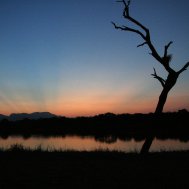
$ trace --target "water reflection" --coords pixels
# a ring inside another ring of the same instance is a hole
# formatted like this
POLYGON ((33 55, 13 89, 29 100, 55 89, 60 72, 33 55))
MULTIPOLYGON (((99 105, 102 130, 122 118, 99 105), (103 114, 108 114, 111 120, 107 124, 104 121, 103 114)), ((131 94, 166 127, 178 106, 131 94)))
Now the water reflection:
MULTIPOLYGON (((0 139, 0 148, 8 149, 12 145, 16 144, 20 144, 27 148, 34 149, 40 146, 42 149, 55 150, 73 150, 82 151, 84 150, 89 151, 98 149, 103 150, 110 150, 110 151, 114 150, 126 152, 139 152, 142 146, 144 141, 142 140, 135 140, 131 138, 126 139, 122 140, 112 136, 103 137, 84 137, 76 136, 54 137, 35 137, 25 138, 17 136, 11 136, 5 139, 1 138, 0 139)), ((182 142, 178 140, 169 139, 163 140, 155 139, 151 147, 150 151, 157 151, 164 150, 168 151, 177 150, 189 150, 189 142, 182 142)))

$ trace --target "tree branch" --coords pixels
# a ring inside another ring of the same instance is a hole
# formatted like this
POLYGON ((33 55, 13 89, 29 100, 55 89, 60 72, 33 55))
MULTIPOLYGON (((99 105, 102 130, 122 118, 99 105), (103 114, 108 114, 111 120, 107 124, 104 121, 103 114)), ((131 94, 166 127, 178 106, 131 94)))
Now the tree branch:
POLYGON ((143 43, 138 45, 137 47, 140 47, 145 45, 146 44, 148 43, 146 42, 143 43))
POLYGON ((126 3, 126 1, 125 0, 121 0, 116 2, 122 2, 124 5, 123 16, 126 20, 127 19, 138 26, 143 29, 146 33, 147 35, 149 33, 149 29, 147 28, 142 24, 132 17, 130 17, 129 12, 130 1, 131 2, 130 0, 126 3))
POLYGON ((146 33, 146 35, 149 35, 149 29, 147 28, 142 24, 133 18, 128 15, 129 16, 124 17, 129 20, 130 20, 130 21, 138 26, 143 29, 146 33))
MULTIPOLYGON (((127 4, 125 0, 121 0, 117 1, 123 3, 124 7, 123 13, 123 17, 140 28, 146 33, 144 35, 143 32, 140 31, 135 29, 131 28, 125 26, 125 28, 121 27, 119 27, 113 23, 116 29, 120 29, 128 31, 130 31, 134 32, 138 34, 143 38, 146 43, 144 44, 147 44, 151 51, 151 55, 158 61, 162 64, 163 64, 162 58, 161 57, 156 50, 151 41, 150 36, 150 32, 148 28, 146 27, 141 23, 129 15, 129 8, 130 2, 129 0, 127 4)), ((142 44, 141 46, 143 46, 142 44)))
POLYGON ((168 49, 173 42, 171 40, 166 46, 165 44, 164 51, 164 57, 168 57, 167 56, 168 49))
POLYGON ((114 25, 115 29, 120 29, 120 30, 133 32, 139 34, 145 41, 145 35, 144 37, 143 33, 138 30, 125 26, 119 26, 114 23, 114 22, 110 22, 114 25))
POLYGON ((125 0, 118 0, 115 2, 120 2, 124 4, 125 6, 129 5, 128 6, 130 5, 130 0, 129 0, 127 4, 125 0))
POLYGON ((123 3, 125 8, 124 7, 123 15, 125 18, 125 15, 129 15, 129 6, 131 1, 129 1, 131 0, 127 1, 127 4, 125 0, 119 0, 116 2, 119 2, 123 3))
POLYGON ((183 66, 184 67, 177 72, 179 74, 181 74, 183 71, 187 70, 188 66, 189 68, 189 62, 188 62, 183 66))
POLYGON ((124 18, 129 21, 136 26, 140 28, 139 29, 135 29, 131 27, 124 26, 120 26, 116 25, 113 21, 112 24, 114 25, 115 29, 119 29, 124 31, 128 31, 139 34, 144 40, 144 43, 138 45, 137 47, 140 47, 146 45, 144 44, 148 45, 148 46, 151 51, 150 55, 151 54, 160 64, 162 64, 165 69, 168 73, 174 72, 174 71, 169 65, 170 60, 171 62, 171 55, 168 55, 168 49, 173 42, 171 40, 164 48, 164 55, 163 57, 161 56, 160 55, 154 46, 151 40, 150 32, 148 28, 146 27, 140 22, 135 19, 131 16, 130 17, 129 11, 130 5, 130 1, 122 0, 118 0, 117 2, 123 3, 124 6, 123 15, 124 18))
POLYGON ((157 75, 155 68, 153 68, 154 70, 154 74, 151 74, 152 76, 160 82, 163 88, 164 88, 165 84, 165 80, 161 77, 157 75))

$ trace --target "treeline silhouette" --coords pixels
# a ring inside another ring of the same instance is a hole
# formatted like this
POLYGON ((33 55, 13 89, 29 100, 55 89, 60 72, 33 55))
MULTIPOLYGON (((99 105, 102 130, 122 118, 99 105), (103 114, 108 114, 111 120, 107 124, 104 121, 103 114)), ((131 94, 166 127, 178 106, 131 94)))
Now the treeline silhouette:
POLYGON ((184 109, 177 112, 171 112, 163 113, 159 115, 151 113, 147 114, 118 114, 118 115, 111 113, 102 114, 91 117, 79 117, 73 118, 61 117, 57 117, 45 119, 40 119, 36 120, 26 119, 15 121, 10 121, 4 118, 0 123, 0 137, 5 139, 9 136, 23 136, 24 138, 28 138, 32 136, 46 137, 55 136, 60 136, 64 137, 68 135, 77 135, 83 137, 90 136, 102 142, 106 142, 110 143, 114 142, 118 139, 123 140, 129 140, 133 139, 137 141, 144 140, 149 134, 153 134, 159 139, 178 139, 182 141, 189 141, 189 126, 188 122, 189 116, 189 112, 184 109))

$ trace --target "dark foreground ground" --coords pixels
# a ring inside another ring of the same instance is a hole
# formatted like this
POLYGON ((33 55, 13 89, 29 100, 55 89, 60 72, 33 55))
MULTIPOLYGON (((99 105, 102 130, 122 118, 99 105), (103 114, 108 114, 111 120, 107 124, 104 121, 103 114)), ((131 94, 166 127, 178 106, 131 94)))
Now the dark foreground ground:
POLYGON ((115 152, 48 152, 34 151, 36 152, 13 150, 12 151, 6 152, 0 151, 0 189, 13 188, 24 188, 28 189, 41 188, 49 189, 60 188, 102 188, 106 189, 111 188, 129 188, 133 189, 138 188, 148 188, 157 189, 178 188, 180 189, 189 188, 189 152, 168 152, 154 153, 144 156, 137 154, 127 154, 115 152))

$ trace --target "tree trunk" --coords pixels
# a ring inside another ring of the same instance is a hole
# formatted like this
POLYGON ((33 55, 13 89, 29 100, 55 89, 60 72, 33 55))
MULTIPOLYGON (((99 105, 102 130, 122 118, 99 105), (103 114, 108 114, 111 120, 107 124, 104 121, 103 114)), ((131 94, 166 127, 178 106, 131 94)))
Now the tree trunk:
MULTIPOLYGON (((178 76, 179 75, 175 72, 171 73, 170 72, 166 81, 163 89, 159 97, 159 99, 158 103, 156 107, 155 114, 161 114, 163 111, 164 106, 167 99, 168 94, 169 92, 176 83, 178 76)), ((147 137, 144 143, 140 152, 142 154, 147 154, 149 151, 151 145, 155 137, 155 134, 150 133, 147 137)))
MULTIPOLYGON (((164 87, 159 97, 159 99, 155 112, 155 114, 159 114, 163 112, 163 108, 165 104, 168 94, 169 90, 166 90, 164 87)), ((155 137, 151 132, 149 136, 148 135, 144 143, 140 152, 142 154, 147 154, 149 151, 151 145, 155 137)))
POLYGON ((147 154, 149 151, 151 145, 155 137, 153 136, 155 135, 149 135, 145 140, 145 141, 140 152, 140 154, 147 154))

